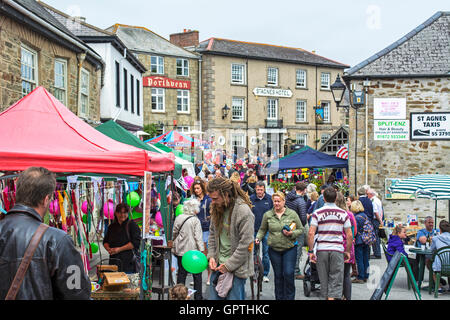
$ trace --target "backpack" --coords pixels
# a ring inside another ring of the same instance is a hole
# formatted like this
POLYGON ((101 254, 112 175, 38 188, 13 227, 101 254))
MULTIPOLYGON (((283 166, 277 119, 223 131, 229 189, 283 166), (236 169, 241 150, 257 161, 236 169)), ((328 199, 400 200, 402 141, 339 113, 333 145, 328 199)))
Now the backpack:
POLYGON ((363 231, 361 235, 362 240, 364 244, 369 245, 369 246, 376 242, 376 238, 373 225, 372 224, 366 216, 364 222, 363 227, 363 231))

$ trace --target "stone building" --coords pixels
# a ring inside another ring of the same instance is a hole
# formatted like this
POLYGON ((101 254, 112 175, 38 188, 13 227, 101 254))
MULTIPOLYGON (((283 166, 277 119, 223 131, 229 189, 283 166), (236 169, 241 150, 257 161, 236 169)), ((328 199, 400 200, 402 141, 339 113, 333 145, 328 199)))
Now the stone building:
POLYGON ((101 56, 105 63, 104 74, 104 84, 101 89, 100 106, 100 113, 101 121, 105 122, 112 119, 126 129, 132 132, 136 132, 143 129, 142 74, 147 71, 143 65, 115 34, 109 32, 87 23, 83 17, 74 18, 42 2, 39 2, 43 7, 74 34, 87 44, 101 56))
MULTIPOLYGON (((434 216, 435 202, 427 199, 401 200, 386 194, 385 188, 389 186, 391 179, 401 179, 420 174, 450 174, 449 158, 450 154, 450 123, 444 119, 450 119, 450 31, 450 12, 438 12, 425 22, 393 44, 366 60, 348 70, 344 77, 347 87, 357 91, 365 92, 365 105, 357 110, 358 127, 355 136, 356 118, 356 110, 350 109, 349 144, 349 161, 350 183, 357 186, 368 184, 377 190, 383 201, 384 209, 388 218, 393 218, 398 222, 406 222, 407 214, 417 214, 421 224, 427 215, 434 216), (419 120, 421 116, 433 120, 422 126, 419 120), (355 153, 355 140, 358 146, 355 153), (436 126, 440 126, 436 132, 436 126)), ((448 218, 449 212, 448 201, 438 201, 438 218, 448 218)))
POLYGON ((90 123, 100 123, 100 92, 102 84, 103 61, 99 55, 78 38, 34 0, 7 0, 0 3, 0 111, 5 109, 30 92, 38 86, 43 86, 79 117, 90 123))
POLYGON ((161 134, 176 128, 179 132, 187 132, 199 130, 199 55, 172 44, 166 39, 143 27, 129 26, 120 24, 116 24, 106 30, 118 36, 120 40, 124 43, 146 68, 147 72, 143 74, 143 100, 144 124, 157 124, 161 134))
POLYGON ((226 150, 227 154, 238 154, 242 150, 248 150, 250 155, 281 156, 288 153, 289 146, 295 144, 306 145, 318 149, 344 123, 345 113, 336 110, 330 87, 337 75, 349 66, 301 49, 272 45, 215 38, 211 38, 198 44, 196 51, 202 54, 202 123, 203 131, 207 132, 215 148, 226 150), (321 121, 316 121, 316 107, 321 110, 321 121))

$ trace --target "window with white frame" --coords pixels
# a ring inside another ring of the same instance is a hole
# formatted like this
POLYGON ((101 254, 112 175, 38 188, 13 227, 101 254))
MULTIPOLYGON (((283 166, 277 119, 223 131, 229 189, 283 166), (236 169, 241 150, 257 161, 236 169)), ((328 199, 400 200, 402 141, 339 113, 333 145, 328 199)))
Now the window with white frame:
POLYGON ((177 112, 184 113, 189 113, 190 108, 189 107, 189 90, 177 90, 177 112))
POLYGON ((321 137, 321 141, 320 139, 321 144, 324 144, 325 143, 330 139, 331 135, 332 134, 322 134, 321 137))
POLYGON ((160 74, 164 74, 164 58, 160 56, 151 56, 151 61, 150 72, 153 73, 160 74))
POLYGON ((306 111, 306 101, 304 100, 297 100, 296 105, 296 122, 307 122, 306 111))
POLYGON ((21 49, 21 68, 22 90, 22 96, 26 95, 36 88, 38 83, 37 74, 37 52, 22 46, 21 49))
POLYGON ((322 102, 321 104, 323 108, 324 123, 325 122, 331 122, 330 107, 330 102, 322 102))
POLYGON ((88 71, 83 68, 81 70, 81 76, 80 97, 80 106, 79 115, 84 117, 88 117, 89 109, 89 84, 90 78, 89 80, 90 75, 88 71))
POLYGON ((242 98, 234 98, 233 96, 232 101, 232 120, 239 121, 245 120, 244 119, 244 99, 242 98))
POLYGON ((180 58, 176 60, 176 74, 180 76, 188 76, 189 74, 189 61, 186 59, 182 59, 180 58))
POLYGON ((296 136, 296 144, 302 145, 305 146, 307 145, 307 134, 305 133, 297 133, 296 136))
POLYGON ((54 72, 54 95, 59 101, 65 105, 66 105, 67 87, 67 61, 63 59, 55 59, 54 72))
POLYGON ((278 116, 278 100, 276 99, 268 99, 267 102, 267 119, 272 120, 277 120, 278 116))
POLYGON ((301 69, 297 69, 299 70, 296 70, 296 86, 302 88, 306 88, 306 70, 301 69))
POLYGON ((278 85, 278 68, 269 67, 268 69, 267 76, 267 81, 268 85, 274 85, 274 86, 278 85))
POLYGON ((234 151, 237 147, 245 147, 245 135, 241 133, 232 133, 231 138, 232 146, 234 151))
POLYGON ((245 84, 245 65, 243 64, 237 64, 233 63, 231 66, 231 83, 236 84, 245 84))
POLYGON ((190 127, 188 126, 177 126, 177 131, 181 132, 182 133, 186 133, 190 132, 190 127))
POLYGON ((151 103, 152 111, 160 112, 164 112, 165 110, 165 90, 162 88, 152 88, 151 91, 151 103))
POLYGON ((321 89, 328 90, 330 89, 330 73, 321 73, 321 89))

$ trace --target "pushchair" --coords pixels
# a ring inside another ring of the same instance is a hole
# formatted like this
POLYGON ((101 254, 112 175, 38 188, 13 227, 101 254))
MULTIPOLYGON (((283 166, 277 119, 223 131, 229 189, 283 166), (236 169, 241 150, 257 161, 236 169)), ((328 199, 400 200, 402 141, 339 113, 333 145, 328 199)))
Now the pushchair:
MULTIPOLYGON (((304 274, 303 285, 304 294, 306 297, 310 297, 311 292, 315 291, 320 290, 320 282, 317 269, 316 263, 312 263, 310 260, 309 255, 308 256, 304 267, 303 274, 304 274)), ((316 246, 317 235, 316 233, 314 240, 314 246, 316 246)))

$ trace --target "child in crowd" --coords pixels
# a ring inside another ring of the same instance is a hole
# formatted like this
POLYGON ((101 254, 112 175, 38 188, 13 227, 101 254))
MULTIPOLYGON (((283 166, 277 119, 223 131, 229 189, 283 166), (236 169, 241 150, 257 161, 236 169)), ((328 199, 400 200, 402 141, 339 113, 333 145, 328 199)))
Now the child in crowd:
POLYGON ((169 290, 170 300, 189 300, 190 298, 190 296, 188 294, 188 289, 185 285, 181 284, 176 284, 174 287, 169 290))

